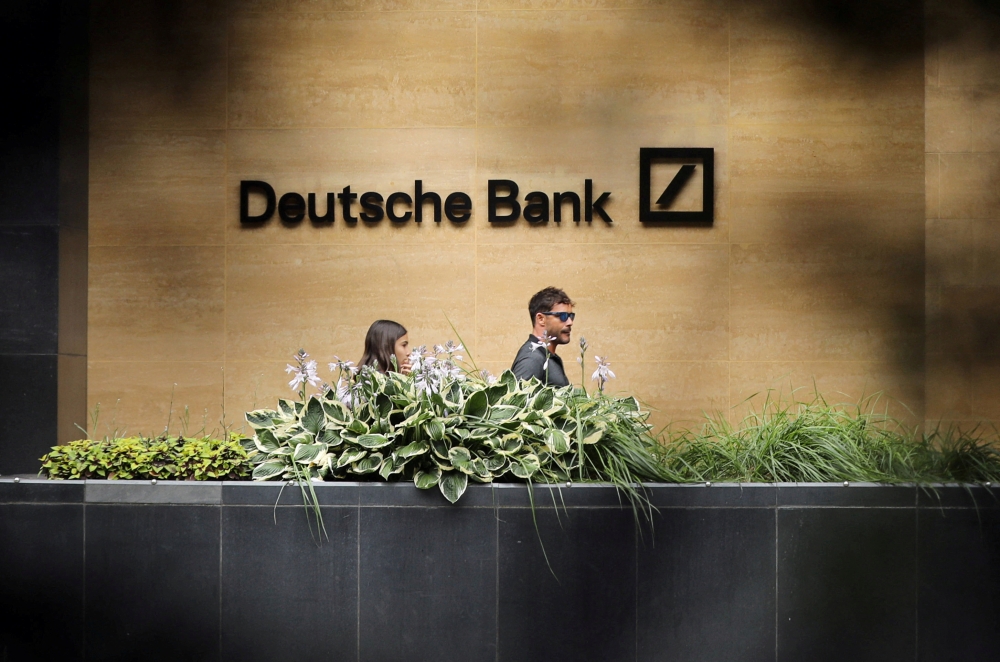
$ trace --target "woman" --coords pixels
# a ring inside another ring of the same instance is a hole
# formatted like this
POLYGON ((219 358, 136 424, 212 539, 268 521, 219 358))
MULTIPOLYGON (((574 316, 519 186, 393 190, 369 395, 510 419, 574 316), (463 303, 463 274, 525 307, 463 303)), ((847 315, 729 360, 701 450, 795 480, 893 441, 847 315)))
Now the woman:
POLYGON ((410 374, 410 368, 407 330, 401 325, 391 320, 377 320, 370 327, 366 335, 364 354, 358 366, 375 365, 379 371, 384 373, 393 368, 403 374, 410 374), (392 360, 393 356, 395 360, 395 369, 392 360))

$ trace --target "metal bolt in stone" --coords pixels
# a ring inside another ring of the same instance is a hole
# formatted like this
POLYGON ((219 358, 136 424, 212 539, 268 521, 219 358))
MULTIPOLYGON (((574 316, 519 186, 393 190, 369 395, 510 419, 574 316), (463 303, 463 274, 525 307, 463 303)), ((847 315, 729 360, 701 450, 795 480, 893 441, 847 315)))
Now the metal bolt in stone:
POLYGON ((15 477, 14 480, 15 483, 19 483, 20 482, 20 478, 19 477, 15 477))
POLYGON ((152 479, 151 481, 151 485, 155 485, 157 484, 157 480, 156 479, 152 479))
POLYGON ((712 485, 711 481, 706 481, 705 486, 707 487, 711 487, 712 485))
POLYGON ((991 482, 987 481, 984 486, 988 488, 991 487, 991 482))
POLYGON ((569 481, 567 481, 565 485, 567 488, 571 487, 572 483, 569 481))
POLYGON ((848 487, 849 485, 849 481, 844 481, 843 484, 844 487, 848 487))

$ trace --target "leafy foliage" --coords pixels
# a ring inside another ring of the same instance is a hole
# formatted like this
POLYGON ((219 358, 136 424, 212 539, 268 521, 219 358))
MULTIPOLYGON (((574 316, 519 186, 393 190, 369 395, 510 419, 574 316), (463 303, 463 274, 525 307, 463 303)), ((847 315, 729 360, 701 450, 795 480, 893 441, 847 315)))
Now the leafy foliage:
POLYGON ((704 481, 757 482, 837 482, 844 481, 889 483, 982 482, 1000 482, 1000 452, 993 441, 982 431, 935 430, 925 434, 907 429, 897 421, 875 410, 876 400, 870 399, 852 406, 831 406, 819 394, 811 402, 790 404, 768 400, 760 411, 752 411, 735 427, 722 415, 710 418, 700 430, 679 432, 665 445, 664 470, 676 482, 704 481))
POLYGON ((54 447, 49 453, 41 458, 41 474, 53 479, 149 479, 172 480, 237 480, 248 477, 251 469, 245 450, 236 436, 223 440, 206 437, 193 439, 165 436, 153 439, 137 437, 97 440, 85 439, 54 447))
POLYGON ((278 409, 248 412, 245 417, 256 434, 244 443, 252 463, 254 480, 310 480, 355 479, 411 480, 420 489, 438 488, 448 501, 455 503, 465 491, 469 481, 522 480, 532 482, 609 481, 633 497, 640 482, 668 479, 660 459, 662 448, 650 432, 647 416, 634 398, 615 398, 600 394, 593 397, 580 388, 543 386, 536 380, 520 381, 508 370, 494 383, 456 373, 429 384, 418 374, 413 376, 365 370, 343 392, 349 408, 332 389, 301 402, 280 399, 278 409))

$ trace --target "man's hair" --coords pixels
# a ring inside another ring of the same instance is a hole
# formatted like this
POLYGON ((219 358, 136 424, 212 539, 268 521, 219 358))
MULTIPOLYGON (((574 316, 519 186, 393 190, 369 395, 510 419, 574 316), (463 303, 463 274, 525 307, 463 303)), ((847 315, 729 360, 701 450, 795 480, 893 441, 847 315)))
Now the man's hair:
POLYGON ((533 326, 538 313, 547 312, 551 311, 556 304, 576 305, 562 289, 549 286, 536 293, 531 299, 529 303, 529 311, 533 326))

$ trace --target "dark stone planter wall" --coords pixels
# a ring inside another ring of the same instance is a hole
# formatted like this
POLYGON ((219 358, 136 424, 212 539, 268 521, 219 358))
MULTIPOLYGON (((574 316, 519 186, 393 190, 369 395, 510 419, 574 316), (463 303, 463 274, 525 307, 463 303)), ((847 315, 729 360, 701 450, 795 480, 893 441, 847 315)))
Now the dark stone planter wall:
POLYGON ((457 507, 407 484, 318 484, 329 542, 312 542, 297 490, 278 485, 245 483, 48 482, 0 480, 0 660, 514 660, 872 660, 887 661, 996 659, 1000 647, 1000 489, 941 487, 935 495, 916 488, 855 485, 655 486, 649 490, 658 509, 653 533, 637 531, 631 510, 621 508, 613 488, 590 486, 535 490, 537 523, 552 572, 545 561, 524 486, 473 486, 457 507))

